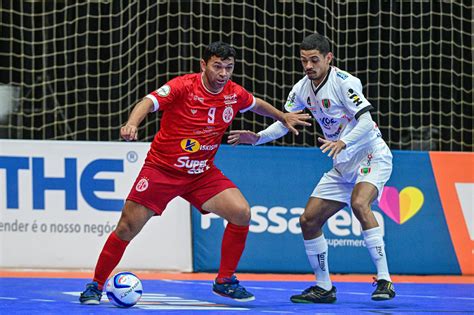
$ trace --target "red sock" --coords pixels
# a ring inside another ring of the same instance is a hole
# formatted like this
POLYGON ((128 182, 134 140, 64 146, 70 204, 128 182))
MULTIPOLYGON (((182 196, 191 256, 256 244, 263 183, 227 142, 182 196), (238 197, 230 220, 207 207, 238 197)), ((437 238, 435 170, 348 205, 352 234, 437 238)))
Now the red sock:
POLYGON ((96 281, 100 290, 102 290, 105 282, 110 274, 118 264, 120 261, 126 248, 129 243, 129 241, 122 240, 116 235, 114 230, 109 236, 100 254, 95 270, 93 281, 96 281))
POLYGON ((217 278, 218 282, 224 278, 230 278, 234 274, 242 254, 245 247, 245 244, 249 229, 249 226, 238 226, 231 223, 228 223, 224 233, 221 249, 221 259, 219 271, 217 278))

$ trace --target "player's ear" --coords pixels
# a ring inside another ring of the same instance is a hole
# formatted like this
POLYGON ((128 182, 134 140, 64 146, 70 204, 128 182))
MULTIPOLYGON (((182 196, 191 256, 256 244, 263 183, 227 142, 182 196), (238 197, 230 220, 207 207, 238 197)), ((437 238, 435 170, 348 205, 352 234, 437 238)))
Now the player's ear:
POLYGON ((331 60, 332 61, 334 57, 332 52, 328 52, 326 56, 326 58, 329 64, 330 62, 331 64, 331 60))
POLYGON ((204 72, 206 67, 206 63, 203 58, 202 60, 201 58, 200 62, 201 72, 204 72))

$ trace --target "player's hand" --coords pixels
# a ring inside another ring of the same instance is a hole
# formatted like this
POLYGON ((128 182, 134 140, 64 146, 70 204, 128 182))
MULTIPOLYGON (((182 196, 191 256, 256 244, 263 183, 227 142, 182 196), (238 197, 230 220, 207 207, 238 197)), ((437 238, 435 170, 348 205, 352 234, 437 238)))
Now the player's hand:
POLYGON ((138 130, 137 126, 131 125, 127 123, 127 124, 122 127, 120 131, 120 134, 122 138, 126 141, 133 141, 137 140, 138 136, 138 130))
POLYGON ((298 111, 289 113, 284 113, 282 122, 285 126, 287 128, 293 133, 296 135, 300 134, 299 133, 295 126, 301 125, 304 126, 311 126, 311 124, 312 123, 306 122, 312 118, 309 114, 305 113, 304 114, 302 110, 298 111))
POLYGON ((334 160, 338 154, 346 147, 346 144, 342 141, 341 140, 335 141, 330 141, 320 137, 318 137, 318 141, 322 143, 323 143, 320 148, 324 154, 325 153, 329 150, 329 152, 328 156, 333 158, 334 160))
POLYGON ((231 144, 235 146, 239 144, 250 144, 254 145, 258 140, 260 136, 257 134, 251 131, 247 130, 231 130, 228 138, 227 143, 231 144))

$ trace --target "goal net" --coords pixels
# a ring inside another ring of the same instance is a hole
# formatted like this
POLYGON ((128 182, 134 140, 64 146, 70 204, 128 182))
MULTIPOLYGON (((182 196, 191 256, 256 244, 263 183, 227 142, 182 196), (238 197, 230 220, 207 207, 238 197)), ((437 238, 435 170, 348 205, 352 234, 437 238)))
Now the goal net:
MULTIPOLYGON (((335 65, 359 77, 367 97, 376 107, 373 116, 391 149, 472 151, 473 16, 472 1, 329 1, 254 0, 250 1, 170 1, 145 0, 137 1, 92 1, 2 0, 0 20, 0 138, 115 141, 119 139, 119 128, 125 121, 134 104, 144 96, 177 75, 199 71, 199 60, 204 47, 212 41, 221 40, 232 43, 239 55, 233 79, 250 91, 281 109, 291 87, 304 75, 298 56, 299 43, 306 36, 316 31, 329 37, 335 57, 335 65)), ((320 130, 315 122, 297 136, 289 135, 267 145, 315 146, 320 130)), ((247 129, 259 131, 273 121, 247 113, 235 119, 231 129, 247 129)), ((140 128, 139 138, 150 142, 159 126, 159 115, 150 115, 140 128)))

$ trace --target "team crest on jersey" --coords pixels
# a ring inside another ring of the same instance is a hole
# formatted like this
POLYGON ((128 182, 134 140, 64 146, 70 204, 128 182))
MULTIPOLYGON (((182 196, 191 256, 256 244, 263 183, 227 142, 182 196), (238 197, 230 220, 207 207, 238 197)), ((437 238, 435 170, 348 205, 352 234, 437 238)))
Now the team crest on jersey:
POLYGON ((157 90, 157 94, 162 97, 165 97, 169 95, 171 89, 169 85, 164 85, 157 90))
POLYGON ((222 115, 223 120, 225 123, 229 123, 232 120, 234 113, 232 106, 228 106, 224 109, 223 113, 223 117, 222 115))
POLYGON ((349 90, 348 88, 347 94, 348 96, 356 106, 358 106, 362 104, 362 101, 358 94, 351 88, 349 90))
POLYGON ((187 139, 183 139, 180 144, 182 149, 187 152, 193 153, 199 151, 200 147, 200 143, 197 140, 189 138, 185 138, 187 139))
POLYGON ((322 106, 327 109, 330 109, 328 108, 332 105, 331 104, 329 99, 322 99, 322 106))
POLYGON ((141 192, 145 191, 148 187, 149 186, 148 179, 147 177, 142 177, 138 182, 135 187, 136 191, 141 192))

